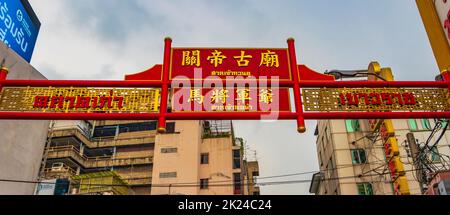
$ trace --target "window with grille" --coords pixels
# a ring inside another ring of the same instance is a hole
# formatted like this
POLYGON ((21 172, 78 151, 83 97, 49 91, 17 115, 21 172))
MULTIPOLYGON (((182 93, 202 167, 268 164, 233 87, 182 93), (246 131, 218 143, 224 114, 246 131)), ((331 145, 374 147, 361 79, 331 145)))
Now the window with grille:
POLYGON ((240 152, 240 150, 233 150, 233 169, 237 169, 241 168, 240 161, 241 163, 240 155, 241 157, 240 152))
POLYGON ((373 195, 373 188, 371 183, 358 183, 357 186, 358 191, 358 195, 373 195))
POLYGON ((201 157, 200 161, 201 159, 201 164, 208 164, 209 162, 209 154, 207 153, 203 153, 202 152, 201 157))
POLYGON ((422 127, 424 130, 430 130, 432 129, 430 123, 428 119, 421 119, 422 127))
POLYGON ((347 132, 351 133, 354 132, 360 131, 360 127, 359 120, 345 120, 345 121, 347 132))
POLYGON ((418 127, 415 119, 409 119, 408 121, 409 127, 411 131, 417 131, 418 129, 418 127))
POLYGON ((177 172, 163 172, 165 173, 160 173, 159 176, 161 178, 176 178, 177 176, 177 172))
POLYGON ((209 179, 200 179, 200 189, 208 189, 209 185, 209 179))
POLYGON ((366 158, 366 154, 364 149, 352 149, 351 152, 352 160, 353 164, 361 164, 366 163, 367 159, 366 158))
POLYGON ((161 153, 177 153, 177 148, 161 148, 161 153))

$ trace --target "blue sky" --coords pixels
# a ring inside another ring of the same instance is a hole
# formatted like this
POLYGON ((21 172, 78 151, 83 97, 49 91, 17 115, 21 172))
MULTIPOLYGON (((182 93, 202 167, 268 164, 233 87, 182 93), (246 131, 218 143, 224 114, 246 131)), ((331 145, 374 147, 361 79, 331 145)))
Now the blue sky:
MULTIPOLYGON (((432 80, 439 73, 422 23, 414 0, 357 0, 323 1, 306 0, 288 1, 238 0, 224 1, 195 1, 95 0, 29 0, 42 23, 32 62, 37 69, 50 79, 122 79, 125 74, 135 73, 162 62, 163 50, 163 37, 170 36, 173 40, 173 46, 204 47, 287 47, 286 39, 293 36, 296 40, 297 62, 320 72, 333 69, 365 69, 370 61, 378 60, 383 67, 392 67, 396 80, 432 80)), ((309 120, 306 134, 297 134, 295 122, 279 122, 235 121, 236 134, 245 138, 252 149, 257 150, 261 176, 269 176, 318 170, 313 132, 316 123, 309 120)), ((262 194, 308 194, 309 183, 262 187, 262 194)), ((277 179, 278 180, 310 179, 311 174, 277 179)))

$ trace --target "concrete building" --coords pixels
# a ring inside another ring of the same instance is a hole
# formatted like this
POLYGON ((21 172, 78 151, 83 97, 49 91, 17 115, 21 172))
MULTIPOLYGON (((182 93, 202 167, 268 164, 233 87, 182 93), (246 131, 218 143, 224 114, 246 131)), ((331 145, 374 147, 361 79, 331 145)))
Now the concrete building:
POLYGON ((257 178, 259 175, 259 163, 256 161, 248 161, 246 165, 245 165, 247 169, 246 170, 247 174, 246 175, 246 183, 250 186, 247 186, 248 190, 247 191, 248 195, 260 195, 260 189, 257 185, 257 178))
MULTIPOLYGON (((390 195, 394 193, 392 179, 389 173, 389 166, 385 156, 385 150, 381 140, 374 141, 370 139, 372 134, 367 120, 326 120, 318 122, 316 131, 317 139, 316 143, 320 170, 325 174, 316 193, 320 195, 354 195, 361 194, 390 195)), ((404 165, 405 173, 409 188, 411 194, 422 194, 423 191, 420 184, 417 179, 417 168, 414 164, 412 154, 407 142, 407 133, 413 133, 419 145, 423 145, 429 136, 434 125, 433 120, 421 119, 423 120, 413 120, 392 120, 395 130, 395 136, 399 145, 399 153, 401 161, 404 165)), ((448 159, 447 155, 450 155, 450 133, 446 132, 434 151, 436 154, 429 155, 436 165, 447 165, 448 159)))
POLYGON ((450 195, 450 171, 442 171, 436 173, 431 180, 431 181, 426 192, 424 193, 427 195, 450 195))
MULTIPOLYGON (((120 184, 124 181, 129 191, 121 190, 101 190, 101 194, 114 194, 191 195, 201 194, 206 195, 221 194, 225 195, 244 194, 247 183, 243 183, 246 174, 243 170, 245 165, 241 148, 235 141, 231 121, 179 121, 167 123, 167 131, 164 135, 156 133, 156 121, 56 121, 51 133, 51 142, 45 155, 46 161, 43 177, 47 179, 58 178, 70 178, 80 186, 71 186, 71 194, 86 194, 87 190, 97 191, 85 187, 89 180, 95 177, 95 181, 103 183, 106 178, 98 179, 103 175, 108 178, 114 178, 115 182, 120 184), (106 173, 113 170, 114 174, 106 173)), ((251 169, 257 171, 257 165, 251 169)))
MULTIPOLYGON (((2 140, 0 143, 0 179, 5 179, 27 181, 36 181, 38 174, 48 130, 49 125, 49 121, 43 120, 38 121, 28 120, 0 120, 0 128, 2 135, 2 140)), ((7 79, 21 79, 25 80, 38 79, 46 79, 43 75, 21 57, 3 43, 0 42, 0 62, 4 61, 3 65, 9 69, 7 79)), ((35 184, 26 183, 4 182, 0 182, 0 195, 29 195, 33 194, 35 188, 35 184)))

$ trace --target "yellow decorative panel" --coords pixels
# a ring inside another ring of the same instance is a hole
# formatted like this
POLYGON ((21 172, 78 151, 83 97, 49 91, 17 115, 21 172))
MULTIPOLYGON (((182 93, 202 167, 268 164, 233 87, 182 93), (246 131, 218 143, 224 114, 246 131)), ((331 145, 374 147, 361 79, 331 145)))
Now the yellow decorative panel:
POLYGON ((74 112, 91 113, 89 112, 124 113, 133 113, 157 112, 159 108, 159 89, 147 88, 90 88, 68 87, 4 87, 0 96, 0 111, 29 111, 52 112, 63 112, 65 113, 74 112))
POLYGON ((445 111, 450 109, 447 101, 449 97, 448 89, 424 88, 322 88, 318 89, 303 89, 302 93, 303 99, 304 111, 386 111, 445 111))

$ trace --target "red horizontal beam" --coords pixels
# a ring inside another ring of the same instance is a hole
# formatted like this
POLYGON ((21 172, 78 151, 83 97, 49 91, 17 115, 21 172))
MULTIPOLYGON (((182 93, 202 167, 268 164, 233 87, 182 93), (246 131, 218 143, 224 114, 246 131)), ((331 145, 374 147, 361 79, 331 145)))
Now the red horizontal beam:
MULTIPOLYGON (((87 80, 0 80, 0 85, 5 86, 23 86, 46 87, 50 86, 59 87, 112 87, 135 88, 153 87, 157 88, 161 87, 162 83, 161 81, 109 81, 87 80)), ((450 87, 450 82, 436 81, 384 81, 386 82, 378 81, 300 81, 299 84, 301 88, 316 88, 325 87, 329 88, 360 87, 412 87, 435 88, 445 88, 450 87)), ((279 81, 279 87, 293 87, 294 83, 293 81, 279 81)), ((246 84, 248 81, 237 81, 230 83, 223 81, 223 86, 238 84, 246 84)), ((270 81, 266 86, 271 86, 270 81)), ((195 82, 191 81, 192 87, 195 82)))
POLYGON ((359 87, 413 87, 436 88, 446 88, 450 86, 450 82, 432 81, 300 81, 300 88, 316 88, 325 87, 330 88, 359 87))
MULTIPOLYGON (((0 112, 0 119, 20 119, 43 120, 98 120, 157 120, 159 116, 159 113, 78 113, 55 113, 33 112, 0 112)), ((339 119, 398 119, 421 118, 450 118, 450 112, 305 112, 303 115, 305 119, 312 120, 339 119)), ((262 116, 270 114, 266 112, 217 112, 213 113, 203 112, 181 112, 179 113, 168 113, 164 116, 169 120, 210 120, 214 119, 235 120, 260 120, 262 116)), ((278 115, 278 120, 288 120, 297 118, 297 114, 290 112, 283 112, 278 115)))
POLYGON ((135 88, 156 87, 160 87, 162 85, 162 81, 123 81, 111 80, 113 81, 97 80, 1 80, 0 85, 5 86, 23 86, 42 87, 46 87, 50 86, 55 87, 72 87, 70 86, 77 87, 112 87, 135 88))
POLYGON ((304 113, 305 119, 315 120, 338 119, 402 119, 425 118, 450 118, 450 112, 449 111, 445 112, 324 112, 304 113))

